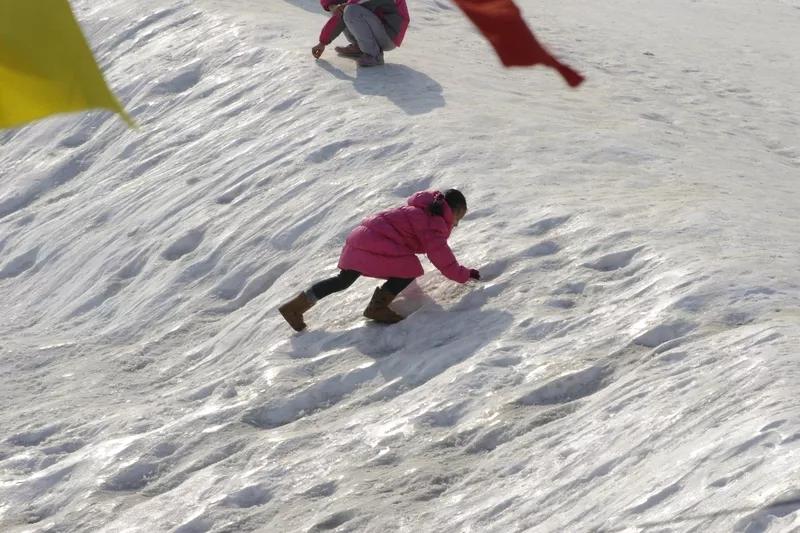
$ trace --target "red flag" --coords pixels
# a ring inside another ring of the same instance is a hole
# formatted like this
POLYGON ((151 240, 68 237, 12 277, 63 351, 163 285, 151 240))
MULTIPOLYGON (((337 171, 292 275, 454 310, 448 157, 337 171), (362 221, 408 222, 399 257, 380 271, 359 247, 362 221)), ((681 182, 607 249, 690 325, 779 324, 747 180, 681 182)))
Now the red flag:
POLYGON ((519 10, 512 0, 452 0, 464 12, 490 42, 505 66, 527 66, 543 64, 557 70, 571 87, 576 87, 584 81, 583 76, 551 55, 536 39, 522 18, 519 10))

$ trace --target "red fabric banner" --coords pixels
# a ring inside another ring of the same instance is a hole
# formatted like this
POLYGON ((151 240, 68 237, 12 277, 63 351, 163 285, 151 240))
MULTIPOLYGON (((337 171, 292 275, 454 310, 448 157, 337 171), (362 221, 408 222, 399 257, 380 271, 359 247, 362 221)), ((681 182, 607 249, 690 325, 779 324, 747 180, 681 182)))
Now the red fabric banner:
POLYGON ((551 55, 537 40, 523 19, 519 10, 512 0, 453 0, 490 42, 505 66, 529 66, 540 64, 556 69, 571 87, 576 87, 584 81, 583 76, 551 55))

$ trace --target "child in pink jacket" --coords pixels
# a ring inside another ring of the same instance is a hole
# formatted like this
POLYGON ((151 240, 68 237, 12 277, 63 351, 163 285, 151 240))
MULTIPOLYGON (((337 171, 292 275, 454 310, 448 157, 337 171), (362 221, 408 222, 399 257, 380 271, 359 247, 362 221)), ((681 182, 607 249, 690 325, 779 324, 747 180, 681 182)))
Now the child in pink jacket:
POLYGON ((408 199, 405 206, 381 212, 366 219, 348 235, 338 263, 340 271, 337 276, 316 283, 309 289, 279 307, 280 313, 297 332, 307 328, 302 316, 320 299, 348 288, 362 275, 387 280, 382 287, 376 288, 372 299, 363 314, 368 318, 383 323, 396 323, 404 318, 388 307, 395 297, 415 279, 423 274, 423 268, 416 254, 425 253, 436 268, 453 281, 464 283, 471 279, 480 280, 478 270, 464 268, 458 262, 447 243, 450 233, 467 212, 466 201, 462 193, 455 189, 450 189, 443 193, 436 191, 417 192, 408 199))

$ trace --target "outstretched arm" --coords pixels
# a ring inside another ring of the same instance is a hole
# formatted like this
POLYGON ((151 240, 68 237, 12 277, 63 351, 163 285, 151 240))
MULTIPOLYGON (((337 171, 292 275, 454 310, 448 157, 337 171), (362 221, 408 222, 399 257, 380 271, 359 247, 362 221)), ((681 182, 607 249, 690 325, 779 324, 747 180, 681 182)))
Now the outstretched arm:
POLYGON ((465 283, 471 278, 470 270, 459 264, 448 244, 445 238, 441 237, 435 237, 426 251, 426 255, 437 269, 448 278, 459 283, 465 283))
POLYGON ((324 51, 325 47, 329 44, 346 28, 343 19, 343 11, 345 4, 339 4, 330 8, 332 15, 326 24, 322 28, 319 38, 319 43, 312 48, 312 55, 318 59, 324 51))

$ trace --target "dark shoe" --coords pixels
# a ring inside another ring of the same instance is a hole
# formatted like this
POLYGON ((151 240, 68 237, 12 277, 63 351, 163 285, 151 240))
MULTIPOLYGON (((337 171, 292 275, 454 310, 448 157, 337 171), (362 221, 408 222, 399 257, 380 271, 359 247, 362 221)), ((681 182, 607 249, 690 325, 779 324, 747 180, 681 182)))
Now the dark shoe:
POLYGON ((336 53, 342 56, 349 57, 357 58, 361 56, 362 52, 357 44, 350 44, 344 47, 338 46, 333 49, 337 52, 336 53))
POLYGON ((371 300, 363 314, 366 317, 380 323, 393 324, 399 322, 405 318, 391 310, 388 306, 392 302, 396 295, 393 294, 380 288, 376 288, 371 300))
POLYGON ((301 331, 305 329, 306 325, 303 320, 303 314, 310 309, 314 305, 302 291, 296 297, 280 306, 278 310, 284 318, 294 330, 301 331))
POLYGON ((362 54, 357 60, 357 64, 362 67, 366 67, 379 66, 384 64, 383 54, 382 52, 377 56, 373 56, 366 54, 362 54))

